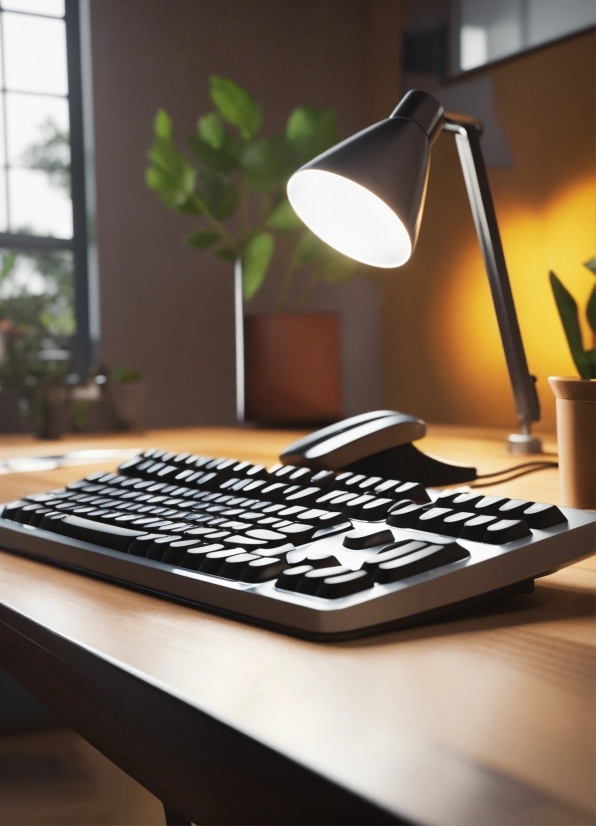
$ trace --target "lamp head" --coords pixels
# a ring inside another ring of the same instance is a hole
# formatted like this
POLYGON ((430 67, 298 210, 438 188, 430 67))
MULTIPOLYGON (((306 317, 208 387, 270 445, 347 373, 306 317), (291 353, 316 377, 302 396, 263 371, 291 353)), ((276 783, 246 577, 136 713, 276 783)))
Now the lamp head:
POLYGON ((429 171, 430 147, 442 129, 444 112, 433 96, 414 90, 407 93, 389 118, 371 126, 335 146, 303 166, 289 180, 287 190, 289 200, 296 213, 311 231, 339 252, 364 264, 385 268, 399 267, 409 259, 416 244, 423 208, 429 171))

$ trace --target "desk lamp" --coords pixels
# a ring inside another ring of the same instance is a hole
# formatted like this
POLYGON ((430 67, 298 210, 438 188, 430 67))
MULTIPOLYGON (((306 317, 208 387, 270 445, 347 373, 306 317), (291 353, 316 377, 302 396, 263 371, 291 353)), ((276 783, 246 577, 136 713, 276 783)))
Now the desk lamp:
POLYGON ((482 124, 469 116, 445 112, 437 100, 424 92, 413 90, 406 94, 390 117, 352 136, 306 164, 290 177, 287 189, 289 200, 296 213, 312 232, 341 253, 364 264, 381 268, 396 268, 408 261, 415 248, 421 220, 429 172, 430 148, 443 129, 454 134, 473 216, 489 281, 519 420, 521 432, 508 436, 509 451, 517 454, 540 453, 542 444, 531 433, 531 423, 540 419, 540 410, 533 377, 529 373, 480 142, 482 124))

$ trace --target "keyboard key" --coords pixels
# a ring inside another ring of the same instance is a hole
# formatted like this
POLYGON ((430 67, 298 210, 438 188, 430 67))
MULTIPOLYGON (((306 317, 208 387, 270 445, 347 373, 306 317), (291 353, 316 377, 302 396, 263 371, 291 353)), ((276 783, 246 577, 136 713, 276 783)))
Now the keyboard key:
POLYGON ((43 519, 47 514, 51 512, 48 507, 40 507, 31 517, 28 524, 34 527, 39 527, 43 519))
POLYGON ((392 532, 388 529, 371 527, 371 528, 356 529, 346 534, 343 540, 343 546, 350 549, 359 550, 365 549, 372 547, 393 542, 395 538, 392 532))
POLYGON ((237 554, 225 559, 219 571, 219 576, 231 580, 238 581, 248 563, 260 559, 258 555, 247 553, 237 554))
POLYGON ((323 470, 318 472, 312 477, 311 482, 314 485, 323 489, 329 487, 335 478, 335 475, 333 471, 323 470))
POLYGON ((534 503, 526 500, 508 499, 499 509, 495 515, 501 518, 508 519, 523 519, 523 512, 534 503))
POLYGON ((232 549, 218 550, 204 555, 199 568, 199 572, 217 576, 225 560, 232 556, 241 554, 245 555, 244 549, 238 548, 232 549))
POLYGON ((298 521, 303 521, 321 528, 328 527, 344 523, 347 520, 341 512, 340 513, 318 509, 312 509, 306 511, 298 516, 298 521))
POLYGON ((430 571, 454 562, 469 558, 469 552, 454 542, 447 545, 434 544, 420 550, 380 564, 376 569, 373 576, 375 582, 383 584, 398 581, 413 576, 430 571))
POLYGON ((383 550, 368 559, 363 563, 362 568, 372 574, 380 564, 406 555, 422 549, 428 546, 428 543, 422 541, 402 540, 400 542, 392 543, 383 550))
POLYGON ((455 537, 459 537, 462 528, 464 524, 475 517, 474 512, 458 511, 452 511, 449 515, 444 518, 441 528, 438 532, 442 534, 455 537))
POLYGON ((473 505, 473 510, 479 514, 486 514, 494 516, 498 516, 500 507, 509 501, 511 501, 504 497, 486 496, 473 505))
POLYGON ((156 561, 162 561, 163 556, 166 549, 172 542, 181 540, 181 536, 161 536, 152 542, 147 552, 146 558, 156 561))
POLYGON ((56 511, 50 511, 50 513, 46 514, 43 518, 39 526, 40 529, 49 531, 53 532, 57 532, 56 523, 64 518, 65 515, 63 513, 56 511))
POLYGON ((19 521, 18 517, 23 509, 27 503, 23 500, 16 500, 9 503, 4 506, 2 514, 2 518, 11 520, 12 521, 19 521))
MULTIPOLYGON (((288 543, 288 539, 285 533, 283 533, 262 528, 254 528, 246 531, 245 536, 251 539, 258 540, 261 544, 271 548, 280 547, 288 543)), ((301 528, 303 526, 297 526, 301 528)))
POLYGON ((144 532, 122 527, 118 527, 74 516, 67 516, 56 524, 58 532, 67 536, 104 547, 123 552, 127 552, 132 540, 141 535, 144 532))
POLYGON ((435 504, 442 506, 449 506, 456 510, 474 510, 476 503, 485 498, 483 494, 477 494, 470 492, 463 492, 457 491, 445 491, 440 495, 435 504))
POLYGON ((317 596, 326 599, 337 599, 372 588, 374 584, 371 578, 367 572, 363 570, 358 570, 340 575, 327 577, 323 581, 319 586, 317 592, 317 596))
POLYGON ((374 497, 370 495, 360 495, 347 501, 341 509, 343 514, 351 518, 360 518, 360 513, 364 505, 370 502, 372 502, 374 497))
POLYGON ((282 483, 275 482, 267 485, 259 491, 259 495, 272 502, 281 503, 284 499, 284 494, 289 486, 282 483))
POLYGON ((386 520, 389 525, 402 528, 414 528, 417 524, 418 520, 422 513, 426 510, 426 505, 408 504, 400 507, 396 507, 390 510, 386 520))
POLYGON ((389 510, 394 503, 395 505, 395 500, 386 498, 378 497, 367 503, 361 508, 359 517, 358 518, 364 521, 377 521, 385 519, 389 510))
POLYGON ((301 564, 311 565, 313 569, 334 567, 341 565, 340 561, 333 555, 324 551, 316 551, 308 554, 301 564))
POLYGON ((305 487, 284 497, 285 501, 288 505, 297 505, 308 506, 313 505, 318 498, 323 492, 321 488, 317 487, 305 487))
POLYGON ((316 503, 319 507, 323 506, 327 509, 337 511, 342 511, 344 505, 348 502, 359 497, 358 493, 337 491, 332 491, 327 494, 325 494, 317 499, 316 503))
POLYGON ((521 517, 532 529, 544 529, 568 522, 567 517, 554 505, 539 503, 534 503, 524 511, 521 517))
POLYGON ((311 541, 318 529, 317 527, 305 524, 296 523, 292 523, 286 526, 280 525, 276 526, 276 530, 286 536, 286 541, 290 541, 296 547, 307 543, 311 541))
POLYGON ((186 552, 190 549, 197 547, 201 547, 205 544, 195 540, 189 540, 179 539, 172 541, 166 545, 162 558, 162 562, 175 565, 180 564, 186 552))
POLYGON ((427 491, 422 484, 411 482, 401 482, 395 489, 391 491, 390 495, 395 499, 408 498, 417 503, 427 503, 431 501, 427 491))
POLYGON ((282 508, 278 513, 279 516, 286 519, 293 519, 298 518, 299 515, 305 513, 307 509, 304 507, 298 505, 294 505, 290 507, 282 508))
POLYGON ((419 516, 415 528, 419 530, 435 533, 442 533, 441 529, 445 518, 454 513, 453 509, 441 507, 431 507, 425 509, 419 516))
POLYGON ((219 543, 213 543, 206 545, 197 545, 187 549, 180 563, 180 567, 190 570, 197 571, 206 555, 217 551, 224 550, 224 546, 219 543))
POLYGON ((503 544, 532 535, 531 531, 526 522, 519 520, 498 520, 487 526, 482 539, 483 543, 498 544, 503 544))
POLYGON ((277 578, 287 566, 285 559, 275 558, 266 558, 260 557, 248 563, 243 569, 239 581, 247 583, 261 583, 277 578))
POLYGON ((311 565, 301 565, 287 568, 281 573, 276 582, 275 587, 281 589, 289 591, 296 591, 298 583, 303 575, 313 569, 311 565))
POLYGON ((476 541, 482 541, 485 531, 489 524, 497 521, 497 518, 493 516, 481 515, 482 516, 477 516, 465 522, 462 527, 459 536, 461 538, 476 541))
POLYGON ((146 557, 147 553, 153 542, 155 540, 162 537, 162 534, 158 534, 146 533, 134 539, 130 544, 128 552, 131 555, 142 557, 146 557))
POLYGON ((305 573, 300 578, 295 592, 305 594, 316 595, 319 586, 325 578, 346 573, 351 573, 351 569, 344 566, 333 566, 333 567, 314 569, 305 573))
POLYGON ((385 479, 377 485, 374 489, 374 493, 378 495, 383 495, 387 496, 394 491, 396 487, 400 486, 403 483, 394 479, 385 479))

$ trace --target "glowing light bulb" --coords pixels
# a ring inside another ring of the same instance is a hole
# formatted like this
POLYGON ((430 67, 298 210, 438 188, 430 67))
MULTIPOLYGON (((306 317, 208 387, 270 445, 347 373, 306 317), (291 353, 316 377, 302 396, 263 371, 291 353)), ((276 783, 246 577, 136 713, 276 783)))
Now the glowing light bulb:
POLYGON ((388 205, 371 191, 349 179, 334 173, 313 169, 305 169, 295 173, 288 182, 287 191, 290 203, 301 220, 323 241, 343 254, 364 264, 382 268, 394 268, 402 265, 411 257, 412 243, 404 224, 388 205))

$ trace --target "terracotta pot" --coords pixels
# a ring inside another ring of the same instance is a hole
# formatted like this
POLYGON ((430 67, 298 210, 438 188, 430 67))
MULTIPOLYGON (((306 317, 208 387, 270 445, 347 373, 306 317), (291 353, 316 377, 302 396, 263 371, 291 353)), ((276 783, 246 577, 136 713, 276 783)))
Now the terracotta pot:
POLYGON ((321 313, 278 313, 247 315, 244 320, 245 342, 246 419, 253 422, 278 425, 319 424, 337 420, 342 414, 339 318, 335 314, 321 313))
POLYGON ((585 380, 575 377, 550 377, 548 381, 556 397, 557 429, 561 499, 563 505, 576 508, 596 509, 596 380, 585 380))
POLYGON ((134 381, 110 382, 110 390, 113 406, 115 429, 121 431, 140 431, 140 420, 143 401, 145 393, 145 380, 136 380, 134 381))

